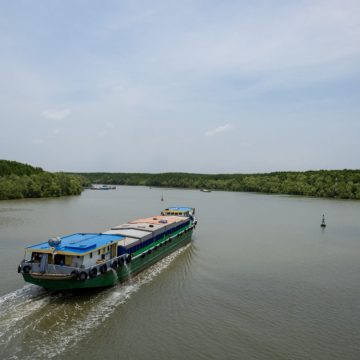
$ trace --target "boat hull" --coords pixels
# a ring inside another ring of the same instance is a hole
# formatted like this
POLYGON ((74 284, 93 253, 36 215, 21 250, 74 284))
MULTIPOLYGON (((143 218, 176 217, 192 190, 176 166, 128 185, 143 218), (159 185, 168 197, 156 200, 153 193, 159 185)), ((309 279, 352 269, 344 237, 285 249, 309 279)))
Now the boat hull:
POLYGON ((162 244, 162 246, 158 246, 156 250, 152 250, 150 254, 147 252, 142 256, 137 256, 129 263, 115 269, 109 269, 106 273, 98 275, 94 278, 89 278, 83 281, 72 278, 60 278, 52 279, 45 275, 43 277, 39 274, 22 274, 25 281, 45 288, 50 291, 61 291, 83 289, 107 287, 112 286, 120 282, 123 282, 135 275, 146 269, 168 255, 191 242, 192 232, 192 228, 188 231, 184 232, 166 241, 166 244, 162 244))

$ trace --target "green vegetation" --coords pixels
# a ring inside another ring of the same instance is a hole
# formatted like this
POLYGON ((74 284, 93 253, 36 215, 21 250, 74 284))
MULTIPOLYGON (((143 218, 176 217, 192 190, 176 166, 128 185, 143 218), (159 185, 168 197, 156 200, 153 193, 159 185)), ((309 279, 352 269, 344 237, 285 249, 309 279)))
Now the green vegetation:
POLYGON ((62 173, 54 173, 46 172, 40 168, 36 168, 26 164, 19 163, 14 161, 0 160, 0 200, 26 198, 55 197, 67 195, 79 195, 82 191, 84 185, 88 184, 88 181, 79 175, 69 175, 62 173))
POLYGON ((201 174, 179 173, 146 174, 136 173, 81 173, 93 183, 94 183, 167 187, 192 188, 198 189, 205 188, 215 190, 219 190, 253 192, 257 192, 275 194, 287 194, 331 198, 354 199, 360 199, 360 170, 321 170, 319 171, 293 172, 276 172, 264 174, 225 174, 211 175, 201 174))
POLYGON ((86 173, 76 174, 54 173, 47 172, 40 168, 12 161, 0 160, 0 200, 7 199, 53 197, 68 195, 77 195, 81 193, 84 186, 88 186, 92 183, 165 187, 170 187, 235 191, 298 195, 329 198, 360 199, 360 170, 328 170, 297 172, 276 172, 264 174, 218 174, 214 175, 204 174, 176 173, 149 174, 137 173, 86 173))

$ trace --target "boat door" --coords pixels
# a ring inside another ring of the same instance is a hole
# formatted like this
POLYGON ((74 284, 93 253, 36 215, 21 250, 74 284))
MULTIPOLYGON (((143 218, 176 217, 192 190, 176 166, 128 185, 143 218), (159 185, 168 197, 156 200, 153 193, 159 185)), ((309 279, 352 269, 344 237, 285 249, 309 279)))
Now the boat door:
POLYGON ((113 258, 117 256, 117 244, 115 243, 116 244, 112 244, 111 247, 111 258, 113 258))

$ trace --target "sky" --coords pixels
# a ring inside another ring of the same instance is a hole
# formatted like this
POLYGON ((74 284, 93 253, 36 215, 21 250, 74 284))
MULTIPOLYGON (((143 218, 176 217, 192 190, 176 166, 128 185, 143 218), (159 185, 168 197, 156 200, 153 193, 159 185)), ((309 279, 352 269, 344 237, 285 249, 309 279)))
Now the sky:
POLYGON ((247 173, 295 170, 360 168, 360 0, 224 0, 220 1, 206 0, 116 0, 62 0, 12 1, 0 0, 0 158, 28 163, 52 171, 166 172, 173 171, 204 173, 247 173))

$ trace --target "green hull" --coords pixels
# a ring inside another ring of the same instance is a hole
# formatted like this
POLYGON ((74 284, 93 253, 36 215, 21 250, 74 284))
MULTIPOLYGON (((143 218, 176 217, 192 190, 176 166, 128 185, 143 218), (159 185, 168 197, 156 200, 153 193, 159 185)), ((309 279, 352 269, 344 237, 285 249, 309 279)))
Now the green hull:
POLYGON ((107 287, 112 286, 119 282, 123 282, 140 272, 146 269, 168 255, 178 249, 186 245, 191 242, 192 230, 191 228, 190 230, 172 238, 172 240, 152 251, 151 254, 146 253, 145 257, 137 256, 129 263, 117 268, 116 270, 112 269, 103 274, 99 275, 94 278, 89 278, 85 281, 81 281, 76 279, 45 279, 34 277, 30 274, 23 274, 23 277, 26 282, 41 286, 51 291, 58 291, 84 289, 107 287))

